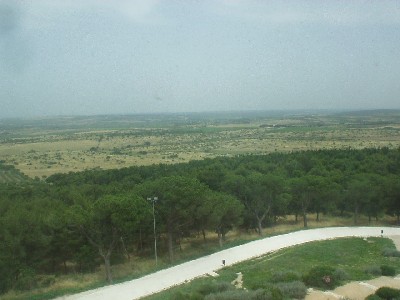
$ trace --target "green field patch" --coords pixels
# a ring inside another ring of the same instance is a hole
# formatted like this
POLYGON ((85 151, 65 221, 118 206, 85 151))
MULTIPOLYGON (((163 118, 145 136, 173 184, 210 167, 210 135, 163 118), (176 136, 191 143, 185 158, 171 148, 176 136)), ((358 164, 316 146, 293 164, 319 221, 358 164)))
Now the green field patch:
POLYGON ((226 267, 218 272, 218 277, 208 277, 197 279, 189 283, 146 298, 150 300, 175 299, 178 294, 191 295, 203 287, 209 285, 233 281, 240 271, 243 275, 243 287, 249 290, 268 289, 277 285, 284 283, 301 281, 314 270, 332 269, 338 279, 337 284, 342 284, 350 281, 370 279, 380 275, 373 275, 368 271, 372 268, 390 265, 398 274, 400 270, 400 258, 387 257, 383 255, 383 250, 389 248, 395 248, 392 240, 384 238, 341 238, 339 239, 313 242, 280 250, 255 259, 237 264, 231 267, 226 267))

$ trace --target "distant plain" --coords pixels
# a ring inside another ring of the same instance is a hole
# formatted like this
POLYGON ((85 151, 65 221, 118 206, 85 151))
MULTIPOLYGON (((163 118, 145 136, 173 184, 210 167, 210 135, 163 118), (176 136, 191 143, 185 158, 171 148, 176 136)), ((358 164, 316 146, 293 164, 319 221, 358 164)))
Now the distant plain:
POLYGON ((178 163, 220 156, 232 156, 244 154, 264 154, 277 151, 284 152, 308 150, 353 148, 354 149, 383 147, 400 148, 400 110, 375 110, 373 111, 338 112, 322 111, 310 112, 304 111, 205 113, 94 116, 82 117, 52 117, 32 119, 0 119, 0 161, 4 164, 13 165, 24 174, 32 178, 45 178, 56 173, 65 173, 97 168, 106 169, 119 168, 137 165, 166 164, 178 163))

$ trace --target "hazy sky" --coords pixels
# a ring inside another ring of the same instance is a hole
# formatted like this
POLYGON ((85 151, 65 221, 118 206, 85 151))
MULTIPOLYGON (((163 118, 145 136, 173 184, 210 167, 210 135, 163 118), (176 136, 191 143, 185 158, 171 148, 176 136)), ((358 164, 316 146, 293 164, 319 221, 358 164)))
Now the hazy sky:
POLYGON ((157 112, 173 112, 247 110, 307 109, 355 109, 400 108, 400 1, 339 1, 317 0, 313 1, 221 0, 62 0, 0 0, 0 117, 26 117, 56 115, 79 115, 157 112))

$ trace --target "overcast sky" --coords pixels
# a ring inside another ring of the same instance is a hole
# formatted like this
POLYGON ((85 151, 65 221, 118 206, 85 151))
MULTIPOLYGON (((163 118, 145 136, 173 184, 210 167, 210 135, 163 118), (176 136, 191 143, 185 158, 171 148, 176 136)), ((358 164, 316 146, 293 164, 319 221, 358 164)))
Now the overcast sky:
POLYGON ((301 109, 355 109, 400 108, 400 1, 343 1, 191 0, 0 0, 0 117, 27 117, 59 115, 123 114, 127 113, 301 109))

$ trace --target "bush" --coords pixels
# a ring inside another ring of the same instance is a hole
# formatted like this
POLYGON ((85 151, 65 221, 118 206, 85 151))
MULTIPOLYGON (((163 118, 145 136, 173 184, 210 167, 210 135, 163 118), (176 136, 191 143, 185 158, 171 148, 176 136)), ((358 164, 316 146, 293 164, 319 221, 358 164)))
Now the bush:
POLYGON ((335 269, 334 274, 333 272, 333 277, 338 281, 344 281, 349 279, 350 277, 349 275, 345 270, 341 269, 335 269))
POLYGON ((307 288, 303 282, 299 281, 293 281, 291 282, 285 282, 279 283, 278 282, 277 287, 285 297, 292 299, 302 299, 306 296, 307 292, 307 288))
POLYGON ((204 300, 244 300, 251 299, 252 293, 253 292, 248 292, 244 290, 232 290, 223 292, 220 293, 210 294, 205 297, 204 300))
POLYGON ((197 293, 196 292, 192 294, 186 293, 179 291, 178 291, 169 299, 174 300, 203 300, 204 298, 204 296, 197 293))
POLYGON ((365 273, 372 274, 370 275, 378 276, 382 275, 382 271, 380 267, 378 266, 372 265, 374 266, 369 266, 366 268, 365 269, 365 273))
POLYGON ((196 292, 192 294, 191 294, 190 298, 187 299, 194 300, 203 300, 204 298, 204 296, 196 292))
POLYGON ((201 285, 197 290, 197 292, 203 296, 211 294, 216 293, 224 292, 229 290, 233 290, 234 288, 230 283, 226 282, 210 282, 212 283, 201 285))
POLYGON ((383 248, 382 254, 387 257, 400 257, 400 251, 397 250, 393 248, 385 248, 384 250, 383 248))
POLYGON ((374 294, 383 299, 389 299, 387 300, 394 299, 400 299, 400 290, 388 287, 380 287, 374 294))
POLYGON ((25 290, 30 290, 38 286, 37 285, 35 274, 36 275, 34 270, 29 268, 25 269, 23 269, 19 275, 18 279, 16 282, 16 284, 15 288, 18 290, 24 291, 25 290))
POLYGON ((179 291, 177 292, 172 295, 171 300, 185 300, 189 298, 190 296, 189 294, 181 292, 182 291, 179 291))
POLYGON ((374 294, 372 294, 368 296, 364 299, 367 300, 381 300, 383 299, 378 296, 374 294))
POLYGON ((38 276, 37 277, 37 283, 39 287, 47 287, 55 283, 56 279, 56 276, 54 275, 40 275, 38 276))
POLYGON ((396 269, 393 267, 387 265, 383 265, 380 267, 382 275, 385 276, 395 276, 396 274, 396 269))
POLYGON ((78 266, 78 270, 81 272, 90 272, 94 271, 99 264, 98 257, 98 255, 94 248, 95 247, 91 247, 88 245, 82 245, 74 254, 74 260, 77 264, 78 266))
POLYGON ((284 298, 281 292, 278 288, 274 287, 271 287, 267 289, 261 289, 254 291, 254 292, 251 299, 254 300, 283 300, 284 298))
POLYGON ((320 288, 331 288, 335 287, 338 283, 334 276, 335 269, 333 267, 325 266, 318 266, 313 268, 312 268, 307 274, 303 276, 303 282, 308 286, 310 286, 320 288))
POLYGON ((11 289, 14 284, 15 276, 14 277, 15 270, 15 266, 13 269, 12 264, 12 260, 4 260, 0 259, 0 279, 1 277, 0 284, 0 295, 6 292, 10 289, 11 289))
POLYGON ((274 289, 265 290, 261 289, 255 291, 237 290, 232 290, 214 294, 207 295, 203 300, 282 300, 283 298, 282 294, 278 289, 274 288, 274 289))
POLYGON ((272 275, 272 282, 288 282, 301 280, 301 276, 299 273, 292 271, 283 271, 281 272, 277 272, 273 274, 272 275))

